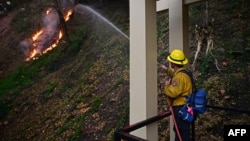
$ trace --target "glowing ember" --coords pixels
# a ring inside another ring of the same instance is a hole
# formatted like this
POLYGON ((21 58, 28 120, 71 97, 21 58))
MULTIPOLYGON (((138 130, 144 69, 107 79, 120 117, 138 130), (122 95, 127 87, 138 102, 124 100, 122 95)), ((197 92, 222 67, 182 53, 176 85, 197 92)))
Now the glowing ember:
POLYGON ((56 47, 62 37, 63 33, 62 35, 62 30, 61 32, 60 30, 59 35, 57 39, 54 44, 53 44, 45 50, 43 51, 43 55, 44 54, 56 47))
POLYGON ((49 13, 51 10, 52 9, 48 9, 46 12, 46 14, 50 14, 49 13))
POLYGON ((73 14, 73 10, 69 10, 64 17, 65 21, 68 21, 69 20, 71 15, 73 14))
POLYGON ((43 33, 42 29, 41 31, 37 32, 32 38, 33 42, 34 41, 43 33))
MULTIPOLYGON (((56 47, 58 44, 63 35, 62 32, 63 31, 60 31, 58 37, 56 37, 56 41, 54 41, 54 43, 50 46, 48 47, 44 50, 42 52, 36 48, 34 49, 33 50, 30 54, 30 56, 26 58, 26 61, 28 61, 32 59, 34 60, 38 58, 38 54, 40 57, 40 55, 45 54, 49 51, 56 47)), ((38 45, 34 43, 33 46, 35 47, 38 45)), ((34 39, 34 37, 36 34, 31 38, 34 39)), ((36 40, 33 40, 33 42, 36 42, 36 40)), ((39 31, 38 33, 40 33, 39 31)))
MULTIPOLYGON (((31 38, 31 40, 23 41, 21 44, 25 46, 25 51, 28 56, 26 59, 26 61, 32 60, 36 59, 43 54, 44 54, 56 47, 59 43, 59 42, 63 35, 62 31, 59 28, 60 20, 57 12, 55 9, 49 8, 44 14, 43 21, 43 25, 42 29, 35 33, 31 38)), ((67 21, 69 20, 71 15, 72 15, 73 11, 72 9, 71 9, 66 12, 65 13, 64 20, 67 21)))

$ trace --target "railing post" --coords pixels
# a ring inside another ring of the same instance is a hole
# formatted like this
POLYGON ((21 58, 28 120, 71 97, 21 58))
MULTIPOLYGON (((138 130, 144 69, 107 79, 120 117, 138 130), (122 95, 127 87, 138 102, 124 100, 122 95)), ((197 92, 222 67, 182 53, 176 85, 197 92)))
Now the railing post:
POLYGON ((114 141, 121 141, 121 138, 118 134, 118 132, 115 132, 114 135, 114 141))

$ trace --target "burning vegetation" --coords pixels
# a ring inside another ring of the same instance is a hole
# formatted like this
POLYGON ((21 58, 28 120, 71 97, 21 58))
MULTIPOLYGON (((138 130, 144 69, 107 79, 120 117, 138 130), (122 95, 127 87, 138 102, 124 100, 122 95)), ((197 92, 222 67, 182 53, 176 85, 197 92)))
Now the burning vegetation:
POLYGON ((69 20, 73 12, 73 8, 64 8, 62 11, 62 15, 63 17, 61 20, 59 11, 53 8, 49 8, 43 13, 42 18, 42 25, 41 29, 32 35, 31 38, 23 40, 20 44, 24 53, 26 57, 26 61, 34 60, 36 59, 43 54, 44 54, 56 47, 63 36, 63 31, 60 25, 63 18, 63 23, 69 20))

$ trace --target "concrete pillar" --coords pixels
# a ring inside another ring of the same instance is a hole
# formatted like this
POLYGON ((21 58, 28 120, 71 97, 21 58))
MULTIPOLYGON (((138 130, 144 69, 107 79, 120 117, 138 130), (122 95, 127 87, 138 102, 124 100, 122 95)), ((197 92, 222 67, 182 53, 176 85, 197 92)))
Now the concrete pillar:
MULTIPOLYGON (((183 0, 169 0, 169 43, 169 52, 170 52, 175 49, 182 49, 187 57, 189 57, 189 52, 188 33, 188 7, 183 4, 183 0)), ((173 119, 171 115, 170 120, 170 141, 174 141, 175 135, 173 129, 173 119)))
POLYGON ((184 5, 183 0, 169 0, 169 22, 169 51, 171 51, 174 49, 180 49, 184 50, 185 54, 189 55, 188 54, 189 47, 188 42, 189 39, 188 34, 188 27, 189 23, 188 18, 188 6, 186 5, 184 5))
MULTIPOLYGON (((130 63, 130 124, 133 124, 149 118, 158 114, 157 111, 157 53, 156 22, 156 0, 130 0, 130 63)), ((132 134, 139 137, 152 141, 158 140, 158 125, 159 124, 155 123, 141 129, 135 130, 132 134)))

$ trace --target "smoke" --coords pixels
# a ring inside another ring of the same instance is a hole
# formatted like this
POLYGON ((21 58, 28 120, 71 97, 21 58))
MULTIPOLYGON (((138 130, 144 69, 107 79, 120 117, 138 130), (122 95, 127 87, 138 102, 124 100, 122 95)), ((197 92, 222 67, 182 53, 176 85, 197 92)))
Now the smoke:
POLYGON ((47 12, 49 13, 44 14, 43 19, 43 25, 42 30, 43 32, 39 37, 36 42, 37 43, 37 47, 38 51, 43 52, 41 51, 45 50, 47 46, 48 47, 53 44, 53 43, 56 39, 57 36, 59 32, 59 28, 58 26, 60 22, 60 20, 57 11, 53 9, 51 9, 47 12))
MULTIPOLYGON (((49 8, 49 9, 45 11, 42 15, 41 22, 41 30, 34 34, 32 38, 22 40, 20 43, 21 49, 23 52, 28 58, 28 60, 34 57, 37 57, 45 53, 57 44, 59 40, 61 37, 60 28, 60 18, 57 10, 53 8, 49 8), (60 38, 59 39, 59 34, 60 36, 60 38)), ((63 16, 67 15, 69 10, 73 9, 74 5, 74 0, 60 0, 59 2, 59 6, 63 8, 60 9, 63 15, 63 16)))
POLYGON ((42 54, 43 51, 53 44, 56 40, 60 31, 59 28, 60 21, 59 16, 56 10, 51 8, 50 7, 42 16, 41 31, 42 31, 36 39, 26 39, 20 42, 21 49, 25 55, 29 55, 34 49, 36 50, 37 54, 42 54))
POLYGON ((21 46, 21 51, 26 55, 28 55, 31 49, 32 45, 32 40, 30 39, 26 39, 22 41, 21 41, 19 45, 21 46))
POLYGON ((43 24, 45 28, 52 29, 57 28, 57 27, 60 22, 58 14, 56 11, 57 10, 51 9, 47 10, 48 11, 45 15, 44 13, 43 19, 42 22, 43 20, 43 24))
POLYGON ((75 4, 75 0, 60 0, 61 6, 62 7, 66 8, 69 7, 73 6, 75 4))

